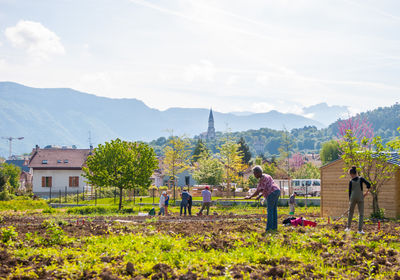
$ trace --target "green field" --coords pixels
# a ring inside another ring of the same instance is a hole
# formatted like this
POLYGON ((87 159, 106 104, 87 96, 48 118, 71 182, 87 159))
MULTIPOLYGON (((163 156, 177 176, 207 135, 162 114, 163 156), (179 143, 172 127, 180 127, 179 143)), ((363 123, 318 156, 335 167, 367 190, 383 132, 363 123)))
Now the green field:
MULTIPOLYGON (((288 207, 279 207, 279 232, 265 235, 265 208, 245 206, 225 207, 212 207, 213 216, 189 217, 178 217, 178 207, 169 207, 173 215, 166 217, 138 217, 139 206, 129 206, 134 213, 118 212, 116 206, 103 200, 104 207, 87 206, 87 214, 79 214, 79 208, 49 210, 46 203, 28 201, 24 203, 12 201, 6 203, 15 206, 13 210, 8 209, 0 212, 0 258, 2 265, 0 272, 0 279, 269 279, 399 279, 400 259, 400 221, 383 221, 378 232, 377 224, 366 220, 365 235, 344 232, 344 219, 335 223, 319 217, 319 207, 297 208, 298 215, 318 223, 317 228, 284 226, 280 222, 288 216, 288 207), (94 209, 102 207, 109 210, 103 214, 94 209)), ((0 202, 0 209, 5 209, 4 202, 0 202)), ((198 207, 194 207, 194 212, 198 212, 198 207)))

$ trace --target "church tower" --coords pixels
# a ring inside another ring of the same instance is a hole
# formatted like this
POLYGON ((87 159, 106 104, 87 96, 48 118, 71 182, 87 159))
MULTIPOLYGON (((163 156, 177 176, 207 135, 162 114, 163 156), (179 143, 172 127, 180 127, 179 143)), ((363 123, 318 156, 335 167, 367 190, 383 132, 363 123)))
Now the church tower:
POLYGON ((214 121, 212 109, 210 109, 209 119, 208 122, 207 139, 213 139, 215 138, 215 134, 214 121))

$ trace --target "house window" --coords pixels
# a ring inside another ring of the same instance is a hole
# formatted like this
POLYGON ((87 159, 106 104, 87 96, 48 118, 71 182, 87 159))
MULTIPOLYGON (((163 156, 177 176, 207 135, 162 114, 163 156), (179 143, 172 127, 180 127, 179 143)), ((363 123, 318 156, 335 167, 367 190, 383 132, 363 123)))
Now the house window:
POLYGON ((48 188, 52 187, 52 177, 50 176, 42 176, 42 187, 50 187, 48 188))
POLYGON ((46 160, 42 160, 42 164, 47 164, 49 162, 46 160))
POLYGON ((69 187, 79 187, 79 176, 70 176, 69 179, 69 187))
POLYGON ((57 163, 62 163, 62 160, 57 160, 57 163))
POLYGON ((66 159, 65 158, 64 163, 68 163, 68 159, 66 159))

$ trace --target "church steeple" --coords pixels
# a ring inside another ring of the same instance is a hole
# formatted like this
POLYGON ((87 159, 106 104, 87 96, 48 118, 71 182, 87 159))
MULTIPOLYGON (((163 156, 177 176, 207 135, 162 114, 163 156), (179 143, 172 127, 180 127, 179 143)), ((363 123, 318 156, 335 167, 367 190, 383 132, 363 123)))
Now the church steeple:
POLYGON ((214 119, 213 116, 212 107, 210 110, 208 123, 207 138, 208 139, 214 139, 215 137, 214 119))

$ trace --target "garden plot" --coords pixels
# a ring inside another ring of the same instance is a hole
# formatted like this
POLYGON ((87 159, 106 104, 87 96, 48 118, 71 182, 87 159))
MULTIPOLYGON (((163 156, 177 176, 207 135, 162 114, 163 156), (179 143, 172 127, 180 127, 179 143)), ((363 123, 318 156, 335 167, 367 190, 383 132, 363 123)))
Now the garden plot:
MULTIPOLYGON (((345 221, 333 224, 316 217, 306 217, 319 223, 316 228, 290 227, 280 227, 278 233, 263 235, 265 226, 264 215, 227 215, 192 217, 157 217, 151 218, 132 216, 93 217, 79 216, 73 217, 36 215, 28 216, 22 215, 6 215, 2 217, 1 230, 0 260, 2 264, 0 271, 0 279, 181 279, 264 279, 268 278, 297 279, 314 279, 339 278, 362 279, 368 278, 379 279, 400 279, 400 223, 392 221, 382 224, 379 232, 376 224, 367 223, 364 230, 366 234, 362 236, 353 232, 344 234, 345 221)), ((282 215, 280 221, 287 217, 282 215)))

